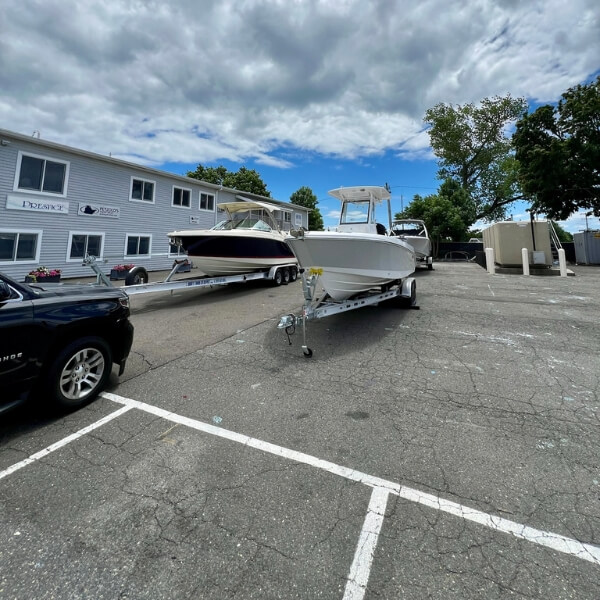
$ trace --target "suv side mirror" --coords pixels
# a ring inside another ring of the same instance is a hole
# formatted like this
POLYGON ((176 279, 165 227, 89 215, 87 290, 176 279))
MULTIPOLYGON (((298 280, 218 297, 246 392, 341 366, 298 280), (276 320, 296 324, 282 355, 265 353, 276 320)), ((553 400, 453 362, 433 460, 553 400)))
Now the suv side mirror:
POLYGON ((0 302, 4 301, 10 298, 12 294, 11 295, 11 290, 9 286, 5 282, 1 281, 0 282, 0 302))

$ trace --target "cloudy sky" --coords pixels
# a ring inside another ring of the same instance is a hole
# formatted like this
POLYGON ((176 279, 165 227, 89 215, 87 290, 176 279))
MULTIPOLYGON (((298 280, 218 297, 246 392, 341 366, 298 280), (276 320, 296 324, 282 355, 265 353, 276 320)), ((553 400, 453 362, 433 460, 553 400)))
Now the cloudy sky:
POLYGON ((589 81, 600 70, 600 10, 597 0, 473 0, 469 1, 277 0, 173 0, 156 2, 139 0, 5 0, 0 15, 0 127, 25 134, 39 131, 45 139, 183 174, 199 163, 236 169, 243 165, 258 170, 273 196, 283 201, 304 184, 314 189, 327 222, 332 224, 337 201, 327 201, 327 190, 344 185, 392 185, 395 211, 418 193, 425 195, 437 189, 435 158, 431 155, 422 120, 425 111, 439 102, 460 104, 507 93, 527 98, 532 104, 555 102, 568 87, 589 81))

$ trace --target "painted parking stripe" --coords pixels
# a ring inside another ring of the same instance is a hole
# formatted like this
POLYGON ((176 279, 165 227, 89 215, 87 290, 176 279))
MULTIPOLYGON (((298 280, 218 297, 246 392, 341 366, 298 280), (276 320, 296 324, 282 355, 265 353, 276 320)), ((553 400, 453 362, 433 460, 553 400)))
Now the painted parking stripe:
POLYGON ((332 463, 307 454, 282 447, 170 412, 161 408, 110 393, 102 393, 104 397, 115 402, 150 413, 170 421, 232 441, 300 463, 322 469, 330 473, 376 488, 381 488, 402 498, 458 517, 478 524, 499 532, 509 534, 532 543, 564 553, 600 566, 600 547, 580 542, 574 539, 554 533, 536 529, 510 520, 499 517, 411 488, 332 463))
POLYGON ((370 500, 367 514, 361 532, 348 578, 343 600, 362 600, 364 597, 379 536, 383 523, 389 491, 382 488, 374 488, 370 500))
POLYGON ((119 417, 133 408, 127 405, 84 428, 49 446, 42 450, 31 455, 27 458, 15 464, 0 472, 0 479, 1 479, 38 460, 61 448, 109 422, 114 419, 119 417))

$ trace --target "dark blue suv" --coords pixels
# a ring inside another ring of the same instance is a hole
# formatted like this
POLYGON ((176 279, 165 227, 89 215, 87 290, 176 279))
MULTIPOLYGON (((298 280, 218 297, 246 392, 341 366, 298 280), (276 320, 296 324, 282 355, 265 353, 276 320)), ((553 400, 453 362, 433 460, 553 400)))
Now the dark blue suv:
POLYGON ((0 413, 24 401, 37 390, 57 408, 74 409, 89 403, 105 386, 115 362, 119 367, 119 376, 123 372, 133 339, 133 326, 129 320, 129 297, 120 289, 93 285, 18 283, 0 272, 0 413))

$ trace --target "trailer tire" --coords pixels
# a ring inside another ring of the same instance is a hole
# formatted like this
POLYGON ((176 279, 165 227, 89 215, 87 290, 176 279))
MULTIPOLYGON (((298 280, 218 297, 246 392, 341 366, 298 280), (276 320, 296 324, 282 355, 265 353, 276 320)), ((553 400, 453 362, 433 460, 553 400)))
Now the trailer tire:
POLYGON ((139 284, 144 283, 148 283, 148 273, 144 267, 135 267, 129 271, 126 277, 125 282, 126 286, 139 284))
POLYGON ((430 262, 428 262, 427 266, 428 270, 433 270, 433 263, 432 258, 430 262))
POLYGON ((401 302, 400 306, 403 308, 411 308, 416 305, 416 281, 412 280, 410 288, 410 297, 400 297, 401 302))
POLYGON ((273 282, 273 286, 278 287, 282 284, 283 279, 283 275, 282 274, 281 269, 277 269, 274 274, 272 282, 273 282))
POLYGON ((288 268, 284 268, 283 270, 282 268, 282 282, 285 286, 286 285, 290 282, 291 278, 290 275, 290 271, 288 268))
POLYGON ((291 282, 295 282, 297 279, 298 275, 298 271, 296 267, 291 267, 290 270, 290 280, 291 282))

